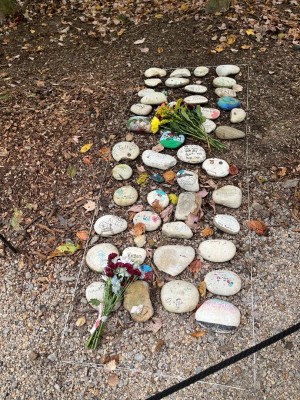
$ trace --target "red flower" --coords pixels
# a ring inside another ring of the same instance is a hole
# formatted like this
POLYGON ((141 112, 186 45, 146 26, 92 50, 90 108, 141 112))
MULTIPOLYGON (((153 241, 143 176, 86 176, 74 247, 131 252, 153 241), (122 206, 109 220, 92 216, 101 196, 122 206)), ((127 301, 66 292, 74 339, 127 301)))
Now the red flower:
POLYGON ((110 261, 117 257, 118 255, 115 253, 111 253, 110 255, 109 253, 108 260, 110 261))
POLYGON ((105 267, 104 270, 105 275, 108 277, 112 277, 114 276, 114 272, 108 267, 105 267))
POLYGON ((133 271, 133 275, 135 275, 139 277, 141 276, 141 271, 138 269, 134 269, 133 271))

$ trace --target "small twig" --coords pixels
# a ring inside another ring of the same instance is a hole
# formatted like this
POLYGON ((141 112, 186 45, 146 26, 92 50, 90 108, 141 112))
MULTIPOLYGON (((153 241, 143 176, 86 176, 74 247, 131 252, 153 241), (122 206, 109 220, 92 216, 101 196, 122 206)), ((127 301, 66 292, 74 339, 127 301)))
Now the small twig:
POLYGON ((18 251, 5 237, 1 234, 0 233, 0 238, 1 240, 4 244, 5 245, 10 248, 11 251, 15 254, 19 253, 18 252, 18 251))

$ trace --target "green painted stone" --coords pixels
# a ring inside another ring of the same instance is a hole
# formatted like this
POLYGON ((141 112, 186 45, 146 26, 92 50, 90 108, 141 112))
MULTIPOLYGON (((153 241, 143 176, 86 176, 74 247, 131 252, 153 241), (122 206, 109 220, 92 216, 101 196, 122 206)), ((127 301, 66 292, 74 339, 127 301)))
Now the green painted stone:
POLYGON ((166 148, 174 149, 179 147, 183 144, 185 140, 185 136, 181 134, 179 135, 176 134, 169 131, 164 131, 162 134, 162 135, 159 140, 162 145, 166 148))

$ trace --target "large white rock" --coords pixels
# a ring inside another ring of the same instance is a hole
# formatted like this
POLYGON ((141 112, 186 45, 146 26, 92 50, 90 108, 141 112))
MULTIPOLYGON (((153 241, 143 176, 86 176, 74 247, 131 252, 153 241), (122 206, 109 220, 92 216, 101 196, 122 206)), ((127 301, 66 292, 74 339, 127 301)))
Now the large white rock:
POLYGON ((213 84, 215 87, 219 87, 232 88, 233 85, 237 83, 236 82, 235 79, 227 77, 218 77, 213 80, 213 84))
POLYGON ((243 109, 239 108, 235 108, 231 110, 230 115, 230 121, 233 123, 239 123, 244 121, 246 117, 246 113, 243 109))
POLYGON ((144 88, 146 89, 142 89, 138 92, 138 96, 140 97, 143 97, 151 93, 155 92, 155 90, 151 88, 144 88))
POLYGON ((172 238, 176 238, 189 239, 193 236, 193 233, 191 229, 185 223, 181 221, 176 221, 178 222, 172 222, 163 224, 162 229, 162 233, 167 236, 172 238))
POLYGON ((181 188, 187 191, 194 192, 200 191, 199 190, 199 186, 198 175, 195 173, 191 171, 185 170, 180 170, 176 175, 177 182, 181 188))
POLYGON ((210 119, 206 119, 203 124, 203 125, 205 132, 209 134, 209 133, 213 132, 216 128, 216 124, 211 120, 210 119))
POLYGON ((133 219, 133 223, 135 224, 139 223, 143 223, 145 226, 146 231, 153 231, 157 229, 161 224, 161 219, 159 215, 154 212, 148 211, 143 211, 136 214, 133 219))
POLYGON ((141 103, 147 105, 159 105, 162 103, 167 102, 167 99, 164 93, 160 92, 154 92, 148 94, 141 99, 141 103))
POLYGON ((192 84, 184 87, 184 91, 185 90, 188 92, 196 94, 202 94, 206 92, 208 90, 206 86, 196 84, 192 84))
POLYGON ((206 158, 206 153, 204 149, 201 146, 197 145, 186 145, 182 147, 177 151, 177 155, 178 159, 184 162, 192 164, 197 164, 203 162, 206 158))
POLYGON ((170 77, 165 81, 165 85, 170 88, 176 88, 180 87, 185 86, 188 84, 189 84, 189 79, 185 78, 177 77, 170 77))
POLYGON ((185 221, 189 214, 192 213, 196 215, 198 213, 202 203, 202 198, 194 193, 190 192, 179 193, 178 201, 175 212, 175 219, 177 220, 181 220, 185 221))
POLYGON ((161 301, 163 306, 167 311, 175 313, 183 313, 193 311, 197 305, 199 301, 199 293, 196 287, 192 284, 188 282, 180 280, 174 280, 169 282, 168 282, 162 287, 161 292, 161 301))
POLYGON ((86 263, 90 269, 91 269, 97 272, 102 272, 103 270, 107 265, 108 256, 113 253, 115 253, 119 256, 119 252, 117 248, 113 245, 109 243, 102 243, 94 246, 89 249, 86 254, 86 263))
POLYGON ((137 115, 144 116, 148 115, 152 110, 152 106, 147 104, 135 103, 137 104, 133 104, 130 109, 131 112, 137 115))
POLYGON ((132 169, 129 165, 123 164, 117 164, 112 170, 112 176, 117 180, 125 180, 129 179, 132 175, 133 173, 132 169))
POLYGON ((235 273, 231 271, 224 269, 219 270, 215 270, 210 272, 205 276, 204 281, 205 281, 207 290, 212 293, 217 295, 226 296, 230 296, 235 294, 239 292, 241 288, 241 280, 239 276, 235 273))
POLYGON ((201 327, 212 330, 218 332, 226 333, 235 330, 239 326, 240 322, 240 312, 237 307, 230 303, 222 300, 216 299, 209 299, 204 302, 197 310, 195 316, 196 321, 200 324, 201 327))
POLYGON ((186 68, 178 68, 171 72, 170 77, 178 77, 187 78, 191 76, 191 75, 190 71, 186 68))
POLYGON ((153 260, 158 269, 172 276, 176 276, 186 269, 188 265, 192 262, 195 256, 195 251, 192 247, 188 246, 174 245, 169 245, 165 246, 162 246, 156 249, 154 253, 153 260))
POLYGON ((147 150, 142 153, 142 159, 143 161, 147 166, 159 169, 166 170, 170 168, 175 165, 177 163, 176 159, 172 156, 165 154, 160 153, 152 150, 147 150))
POLYGON ((142 248, 136 247, 128 247, 123 250, 122 256, 127 257, 134 263, 138 265, 142 265, 145 260, 146 256, 146 250, 142 248))
POLYGON ((167 73, 165 69, 154 67, 152 67, 148 69, 144 72, 145 77, 148 78, 157 77, 157 76, 161 78, 162 77, 166 76, 167 73))
POLYGON ((93 300, 97 300, 101 303, 103 303, 104 299, 105 283, 106 282, 97 281, 92 283, 86 288, 86 290, 85 295, 86 293, 86 298, 88 302, 94 309, 98 309, 99 306, 91 304, 90 301, 93 300))
POLYGON ((94 229, 99 236, 107 237, 120 233, 127 229, 127 221, 124 219, 118 216, 112 215, 105 215, 97 219, 94 225, 94 229))
POLYGON ((208 74, 209 70, 210 69, 204 66, 199 66, 195 68, 194 72, 193 72, 196 77, 202 77, 208 74))
POLYGON ((232 89, 227 88, 223 87, 220 87, 215 89, 215 93, 216 93, 218 97, 236 97, 236 92, 232 89))
POLYGON ((204 96, 198 95, 190 95, 192 96, 185 97, 184 100, 185 103, 191 105, 195 105, 208 103, 208 99, 204 96))
POLYGON ((230 75, 235 75, 239 73, 241 68, 236 65, 228 64, 224 64, 226 65, 221 65, 217 66, 216 71, 217 75, 220 77, 226 77, 230 75))
POLYGON ((220 110, 216 109, 210 108, 201 107, 201 112, 202 114, 205 118, 213 120, 218 118, 220 115, 220 110))
POLYGON ((138 198, 138 193, 135 188, 129 185, 125 186, 123 186, 119 188, 114 192, 113 199, 116 204, 120 206, 128 206, 134 204, 138 198))
POLYGON ((125 159, 128 159, 133 160, 137 158, 140 152, 139 148, 134 142, 130 142, 124 141, 115 144, 112 150, 112 155, 115 160, 118 161, 125 159))
POLYGON ((147 197, 147 201, 149 205, 151 205, 155 202, 156 205, 157 203, 160 207, 164 208, 168 206, 169 202, 169 198, 168 196, 164 191, 160 189, 156 189, 148 193, 147 197))
POLYGON ((240 225, 236 218, 233 216, 225 214, 216 214, 214 218, 213 222, 216 227, 222 231, 231 234, 235 235, 239 233, 240 229, 240 225))
POLYGON ((159 78, 151 78, 144 80, 145 85, 152 88, 157 86, 162 83, 162 80, 159 78))
POLYGON ((246 136, 245 132, 229 126, 218 126, 215 132, 216 136, 220 139, 224 139, 229 140, 244 138, 246 136))
POLYGON ((224 262, 231 260, 235 256, 236 250, 236 246, 232 241, 220 239, 212 239, 210 240, 206 240, 200 243, 199 248, 199 253, 201 257, 208 261, 217 263, 224 262))
POLYGON ((217 177, 218 178, 227 176, 229 173, 229 164, 224 160, 216 158, 211 158, 207 159, 203 162, 202 167, 206 172, 209 175, 213 177, 217 177))
POLYGON ((239 208, 242 202, 242 193, 241 189, 235 186, 231 185, 226 185, 218 189, 214 190, 212 197, 213 201, 217 204, 223 205, 230 208, 239 208))

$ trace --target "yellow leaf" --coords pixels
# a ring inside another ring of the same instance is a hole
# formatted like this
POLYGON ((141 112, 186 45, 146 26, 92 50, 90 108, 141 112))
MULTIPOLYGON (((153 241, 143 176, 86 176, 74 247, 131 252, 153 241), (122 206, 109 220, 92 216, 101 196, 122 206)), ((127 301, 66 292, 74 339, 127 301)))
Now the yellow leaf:
POLYGON ((201 232, 201 236, 204 237, 212 236, 214 234, 214 230, 210 227, 208 226, 204 228, 201 232))
POLYGON ((72 243, 71 242, 67 242, 57 247, 48 257, 48 259, 50 259, 56 257, 72 255, 78 250, 81 249, 81 245, 79 244, 75 245, 72 243))
POLYGON ((234 44, 236 40, 236 36, 234 35, 228 35, 227 38, 227 43, 230 45, 234 44))
POLYGON ((199 330, 201 331, 196 331, 190 334, 192 337, 199 338, 205 335, 206 333, 205 331, 199 330))
POLYGON ((176 194, 172 193, 168 195, 169 199, 171 203, 171 204, 176 205, 178 202, 178 196, 176 194))
POLYGON ((117 31, 117 35, 120 36, 124 34, 125 30, 123 27, 118 33, 117 31))
POLYGON ((34 34, 36 31, 34 29, 30 29, 30 33, 34 34))
POLYGON ((224 42, 216 46, 215 51, 219 53, 225 50, 226 47, 228 46, 227 43, 224 42))
POLYGON ((85 153, 90 150, 91 146, 92 148, 93 143, 88 143, 81 147, 80 151, 81 153, 85 153))
POLYGON ((86 322, 86 318, 83 316, 84 317, 80 317, 76 322, 75 324, 78 328, 79 327, 83 326, 86 322))
POLYGON ((145 185, 147 182, 149 178, 149 176, 146 172, 141 174, 140 174, 138 178, 136 180, 137 184, 141 185, 145 185))
POLYGON ((156 14, 155 17, 156 18, 158 19, 163 18, 163 14, 156 14))
POLYGON ((241 46, 241 48, 245 50, 252 48, 251 47, 251 45, 245 45, 247 44, 241 46))
POLYGON ((181 8, 182 11, 186 11, 188 9, 188 5, 186 4, 182 4, 180 8, 181 8))
POLYGON ((205 298, 206 294, 206 285, 205 281, 202 281, 199 286, 198 289, 201 297, 204 298, 205 298))
POLYGON ((248 36, 255 35, 254 30, 252 29, 248 29, 247 28, 246 33, 248 36))

